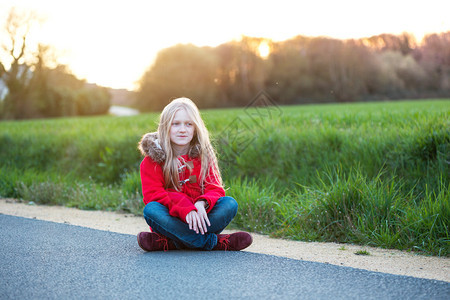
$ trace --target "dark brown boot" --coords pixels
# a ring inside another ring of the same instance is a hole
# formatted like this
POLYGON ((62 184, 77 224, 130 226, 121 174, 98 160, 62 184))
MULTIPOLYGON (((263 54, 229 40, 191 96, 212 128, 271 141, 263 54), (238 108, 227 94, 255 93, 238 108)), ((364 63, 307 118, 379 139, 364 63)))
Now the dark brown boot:
POLYGON ((244 249, 251 245, 253 240, 251 235, 249 233, 245 232, 235 232, 237 233, 229 234, 219 234, 217 235, 218 239, 218 243, 217 244, 213 249, 214 250, 233 251, 239 251, 244 249))
POLYGON ((156 233, 148 232, 140 232, 137 236, 137 240, 140 247, 145 251, 159 251, 176 250, 176 248, 174 244, 171 240, 164 236, 156 233))

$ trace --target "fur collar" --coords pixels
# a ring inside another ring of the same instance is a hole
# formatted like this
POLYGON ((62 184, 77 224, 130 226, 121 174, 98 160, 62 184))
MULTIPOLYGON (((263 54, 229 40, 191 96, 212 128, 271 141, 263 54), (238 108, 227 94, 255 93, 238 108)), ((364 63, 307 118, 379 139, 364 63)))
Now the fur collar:
MULTIPOLYGON (((151 132, 153 133, 148 133, 144 135, 139 143, 138 148, 143 156, 149 156, 153 160, 158 163, 163 163, 166 159, 166 154, 161 146, 157 137, 157 132, 151 132)), ((197 144, 190 148, 188 155, 190 158, 194 158, 199 157, 200 150, 200 146, 197 144)))

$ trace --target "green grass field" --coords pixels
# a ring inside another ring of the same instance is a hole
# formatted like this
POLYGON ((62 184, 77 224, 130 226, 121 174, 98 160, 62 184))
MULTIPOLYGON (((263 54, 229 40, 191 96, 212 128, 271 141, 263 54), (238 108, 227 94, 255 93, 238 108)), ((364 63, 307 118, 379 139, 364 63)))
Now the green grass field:
MULTIPOLYGON (((240 209, 232 225, 239 228, 291 239, 353 243, 408 250, 443 256, 449 256, 450 184, 450 99, 434 100, 275 107, 256 107, 245 109, 203 110, 202 114, 216 146, 228 195, 233 196, 239 203, 240 209)), ((87 209, 128 211, 140 215, 143 207, 140 191, 139 164, 142 158, 137 150, 137 143, 145 132, 157 130, 158 114, 145 114, 133 117, 95 117, 9 122, 0 122, 0 195, 39 203, 63 205, 87 209)))

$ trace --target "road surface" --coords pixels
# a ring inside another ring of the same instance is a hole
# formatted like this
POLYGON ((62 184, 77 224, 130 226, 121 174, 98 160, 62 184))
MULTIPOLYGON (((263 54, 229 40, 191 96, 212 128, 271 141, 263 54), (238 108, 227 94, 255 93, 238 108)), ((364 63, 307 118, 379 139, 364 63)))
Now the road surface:
POLYGON ((254 299, 450 299, 450 283, 446 282, 381 273, 351 268, 245 252, 234 252, 178 251, 146 253, 138 247, 135 236, 91 229, 77 226, 23 218, 0 214, 0 299, 101 299, 108 298, 119 299, 221 299, 239 298, 254 299))

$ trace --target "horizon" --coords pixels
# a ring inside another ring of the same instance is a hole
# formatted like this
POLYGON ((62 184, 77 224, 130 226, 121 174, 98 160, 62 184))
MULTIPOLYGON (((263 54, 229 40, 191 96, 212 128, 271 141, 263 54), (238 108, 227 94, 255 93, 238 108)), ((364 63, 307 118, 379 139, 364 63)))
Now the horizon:
POLYGON ((225 6, 218 3, 210 3, 204 0, 191 3, 176 1, 169 3, 149 3, 144 1, 134 0, 125 3, 112 3, 105 1, 65 1, 64 3, 47 0, 37 2, 30 0, 5 0, 0 6, 3 15, 8 13, 10 6, 35 11, 47 20, 39 30, 34 30, 29 42, 36 44, 40 42, 54 46, 57 50, 58 62, 67 65, 75 76, 88 82, 111 88, 132 90, 137 87, 136 83, 153 62, 160 50, 179 44, 192 44, 199 47, 206 46, 214 47, 235 40, 239 40, 243 36, 266 38, 276 42, 292 39, 297 36, 326 37, 343 40, 365 38, 382 34, 390 34, 399 35, 405 32, 414 36, 419 44, 426 34, 446 32, 450 30, 450 20, 445 12, 450 10, 450 4, 437 0, 431 0, 424 6, 422 1, 397 1, 391 4, 388 0, 378 1, 377 5, 367 4, 354 0, 349 0, 336 3, 324 0, 305 4, 293 4, 288 1, 280 1, 276 4, 266 1, 250 1, 243 3, 232 1, 225 6))

